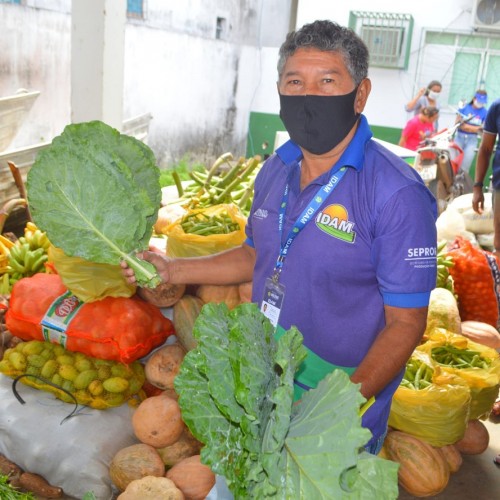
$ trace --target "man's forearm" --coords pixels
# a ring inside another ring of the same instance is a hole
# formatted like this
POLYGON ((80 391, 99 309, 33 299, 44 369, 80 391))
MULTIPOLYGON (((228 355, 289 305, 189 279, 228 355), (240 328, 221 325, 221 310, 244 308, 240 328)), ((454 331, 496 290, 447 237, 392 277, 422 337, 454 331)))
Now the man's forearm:
POLYGON ((252 280, 255 261, 255 251, 247 245, 243 245, 224 252, 204 257, 186 258, 177 258, 172 260, 169 264, 169 282, 175 284, 236 284, 252 280))

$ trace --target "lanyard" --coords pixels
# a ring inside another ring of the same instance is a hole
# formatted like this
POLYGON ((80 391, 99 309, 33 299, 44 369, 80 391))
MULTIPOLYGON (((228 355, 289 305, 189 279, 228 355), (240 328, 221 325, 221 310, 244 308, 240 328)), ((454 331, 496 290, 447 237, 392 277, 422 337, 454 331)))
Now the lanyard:
MULTIPOLYGON (((283 266, 286 256, 293 241, 299 233, 313 217, 329 194, 334 190, 347 171, 347 167, 343 166, 334 171, 328 183, 320 187, 314 196, 305 208, 290 230, 284 244, 281 244, 279 255, 274 269, 273 280, 277 282, 283 266)), ((278 228, 281 240, 290 187, 288 178, 279 211, 278 224, 278 228)))

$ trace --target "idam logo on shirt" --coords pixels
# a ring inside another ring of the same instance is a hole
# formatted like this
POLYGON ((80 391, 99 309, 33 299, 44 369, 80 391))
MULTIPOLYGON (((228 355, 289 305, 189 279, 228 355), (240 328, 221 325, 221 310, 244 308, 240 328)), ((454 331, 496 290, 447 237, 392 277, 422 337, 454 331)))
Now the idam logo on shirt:
POLYGON ((355 223, 349 220, 347 211, 344 206, 337 204, 333 204, 328 206, 317 214, 315 220, 317 227, 326 233, 334 237, 350 243, 354 242, 356 234, 354 230, 353 230, 355 223))

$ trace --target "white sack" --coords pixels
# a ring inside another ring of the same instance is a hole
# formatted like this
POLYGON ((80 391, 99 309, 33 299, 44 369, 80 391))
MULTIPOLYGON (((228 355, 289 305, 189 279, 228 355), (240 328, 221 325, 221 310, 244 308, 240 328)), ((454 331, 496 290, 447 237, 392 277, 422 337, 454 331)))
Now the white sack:
POLYGON ((116 492, 109 476, 109 465, 116 452, 125 447, 138 443, 133 431, 131 420, 133 409, 127 404, 105 410, 98 410, 86 407, 79 407, 79 414, 61 423, 73 410, 76 406, 58 400, 50 393, 32 388, 18 382, 16 386, 19 394, 26 404, 22 405, 12 393, 12 379, 0 373, 0 453, 26 471, 39 474, 53 485, 63 488, 64 494, 81 499, 87 491, 92 491, 98 500, 110 500, 116 492))
POLYGON ((492 198, 491 193, 484 193, 484 209, 482 214, 479 214, 474 211, 472 207, 472 192, 455 198, 447 207, 451 206, 459 212, 463 218, 465 225, 465 229, 475 234, 486 234, 494 232, 493 217, 492 198))

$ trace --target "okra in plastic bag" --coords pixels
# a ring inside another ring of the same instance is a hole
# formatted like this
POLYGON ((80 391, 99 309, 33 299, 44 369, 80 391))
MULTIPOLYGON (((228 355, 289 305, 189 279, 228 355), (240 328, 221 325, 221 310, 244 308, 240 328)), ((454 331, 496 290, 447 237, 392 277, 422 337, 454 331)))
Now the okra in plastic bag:
POLYGON ((225 251, 242 244, 246 238, 245 231, 246 219, 236 204, 221 204, 195 210, 191 210, 178 219, 165 230, 167 237, 167 243, 166 254, 170 257, 193 257, 209 255, 225 251))
POLYGON ((439 366, 443 372, 461 377, 468 384, 471 394, 471 402, 469 419, 486 418, 491 411, 493 405, 499 394, 500 380, 500 356, 496 350, 475 342, 461 335, 455 334, 444 329, 437 328, 429 335, 429 339, 417 348, 417 350, 428 354, 433 366, 439 366))
POLYGON ((389 426, 414 436, 436 447, 441 447, 454 443, 463 437, 469 417, 471 396, 469 387, 462 378, 442 371, 438 366, 434 367, 426 354, 415 351, 407 364, 404 377, 393 397, 389 419, 389 426))

